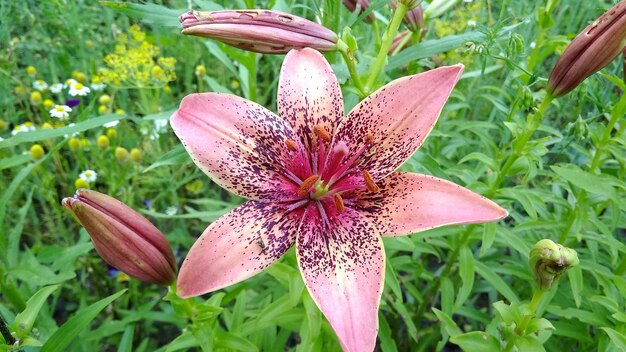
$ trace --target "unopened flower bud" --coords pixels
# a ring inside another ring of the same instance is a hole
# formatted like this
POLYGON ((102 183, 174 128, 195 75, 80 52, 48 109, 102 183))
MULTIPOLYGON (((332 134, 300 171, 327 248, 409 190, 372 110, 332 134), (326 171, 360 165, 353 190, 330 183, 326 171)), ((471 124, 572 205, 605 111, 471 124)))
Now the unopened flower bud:
POLYGON ((567 248, 548 239, 543 239, 536 243, 530 251, 529 260, 530 265, 533 271, 533 275, 536 283, 543 289, 549 289, 559 278, 564 271, 571 267, 579 265, 579 261, 575 250, 567 248))
POLYGON ((410 42, 410 40, 406 40, 408 34, 408 36, 412 35, 412 32, 407 30, 399 33, 396 36, 393 40, 387 55, 392 55, 397 49, 400 45, 402 45, 399 50, 400 51, 406 48, 410 42))
POLYGON ((134 162, 139 163, 142 159, 142 153, 140 149, 136 148, 132 148, 130 152, 130 159, 134 162))
POLYGON ((206 69, 204 65, 197 65, 195 69, 195 75, 199 77, 202 77, 206 75, 206 69))
POLYGON ((118 161, 119 162, 125 162, 127 161, 129 157, 129 153, 128 150, 122 147, 117 147, 115 150, 115 157, 118 161))
POLYGON ((416 6, 414 5, 418 2, 414 1, 412 5, 405 4, 411 1, 393 0, 390 4, 390 6, 394 11, 398 3, 404 3, 409 9, 403 18, 404 23, 412 32, 421 33, 423 26, 423 10, 421 2, 416 6))
POLYGON ((104 149, 108 148, 110 144, 110 141, 108 137, 104 135, 100 135, 97 140, 97 144, 99 148, 104 149))
POLYGON ((33 144, 30 149, 30 153, 31 157, 35 160, 40 160, 45 154, 45 152, 43 148, 40 144, 33 144))
POLYGON ((175 280, 177 268, 174 255, 166 238, 150 221, 120 201, 102 193, 84 189, 79 189, 73 197, 63 199, 62 204, 73 213, 91 236, 95 249, 106 262, 132 277, 148 282, 167 285, 175 280))
POLYGON ((40 92, 38 91, 33 91, 30 96, 30 101, 32 105, 37 106, 41 104, 42 102, 42 96, 40 92))
POLYGON ((548 91, 555 97, 563 96, 571 91, 589 76, 606 66, 621 53, 626 44, 626 1, 621 1, 602 15, 575 37, 557 62, 549 78, 548 85, 548 91))
POLYGON ((303 18, 283 12, 266 10, 228 10, 210 12, 190 11, 180 16, 180 21, 183 27, 182 33, 201 36, 215 39, 232 46, 249 51, 272 54, 284 54, 293 49, 308 47, 321 51, 330 51, 335 50, 338 39, 336 33, 321 25, 303 18))
MULTIPOLYGON (((358 11, 360 15, 363 11, 364 11, 368 9, 370 7, 370 3, 369 0, 342 0, 342 2, 347 9, 352 12, 358 11)), ((370 12, 367 18, 366 19, 367 23, 375 20, 375 16, 373 12, 370 12)))
POLYGON ((68 144, 71 150, 78 150, 81 146, 80 140, 78 138, 74 137, 73 137, 69 139, 68 144))

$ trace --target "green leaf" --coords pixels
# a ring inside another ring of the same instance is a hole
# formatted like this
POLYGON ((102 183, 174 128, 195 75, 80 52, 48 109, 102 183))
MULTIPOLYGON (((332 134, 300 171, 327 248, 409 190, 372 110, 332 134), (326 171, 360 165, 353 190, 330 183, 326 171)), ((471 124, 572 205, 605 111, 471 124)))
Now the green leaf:
POLYGON ((515 338, 515 345, 518 349, 519 352, 545 352, 545 349, 539 340, 535 336, 531 335, 525 336, 519 336, 515 338))
POLYGON ((567 181, 580 188, 592 193, 599 194, 609 197, 611 197, 615 195, 614 187, 611 186, 613 182, 609 177, 596 175, 590 173, 582 170, 576 166, 571 164, 559 166, 551 166, 551 169, 559 176, 563 178, 567 181))
POLYGON ((461 278, 462 284, 457 294, 455 306, 457 309, 462 306, 469 297, 473 289, 475 276, 473 254, 470 248, 466 246, 463 246, 460 251, 459 262, 459 273, 461 278))
POLYGON ((216 341, 215 343, 216 347, 220 347, 230 351, 257 351, 259 350, 253 343, 248 340, 233 333, 223 332, 218 332, 216 335, 216 341))
POLYGON ((572 293, 574 299, 577 307, 579 308, 581 304, 581 294, 583 287, 583 279, 582 270, 580 266, 576 266, 566 271, 567 273, 572 293))
POLYGON ((205 44, 211 54, 217 58, 234 76, 238 76, 239 72, 233 63, 231 59, 219 46, 215 41, 211 40, 206 40, 205 44))
POLYGON ((191 159, 182 144, 178 144, 172 149, 164 154, 156 161, 142 171, 144 173, 156 168, 163 166, 174 165, 186 164, 191 162, 191 159))
POLYGON ((19 247, 20 240, 23 230, 27 213, 30 208, 32 200, 34 189, 32 189, 29 194, 26 202, 17 212, 18 216, 18 220, 11 231, 8 238, 7 249, 7 255, 6 253, 8 267, 10 268, 15 266, 18 262, 18 255, 21 253, 19 247))
POLYGON ((620 350, 625 351, 626 351, 626 335, 615 330, 607 327, 601 327, 601 329, 605 331, 611 340, 620 350))
POLYGON ((1 170, 14 167, 21 164, 28 162, 32 160, 31 156, 28 154, 21 154, 10 157, 1 159, 0 160, 0 170, 1 170))
POLYGON ((448 315, 450 315, 453 313, 454 303, 454 287, 452 282, 449 277, 442 277, 440 286, 441 290, 441 305, 442 311, 448 315))
POLYGON ((72 317, 68 320, 52 334, 42 347, 41 352, 61 352, 66 350, 66 349, 80 332, 88 326, 93 319, 95 319, 98 314, 111 303, 125 293, 128 290, 124 289, 93 304, 85 308, 81 309, 72 317))
POLYGON ((378 338, 380 341, 380 347, 382 352, 398 352, 397 346, 393 338, 391 333, 391 329, 387 321, 385 316, 379 311, 379 327, 378 338))
POLYGON ((435 308, 432 308, 433 311, 442 324, 442 326, 448 334, 452 337, 457 336, 462 334, 462 332, 458 327, 454 321, 448 315, 441 311, 435 308))
POLYGON ((475 259, 474 262, 476 272, 488 282, 510 302, 514 303, 518 303, 519 299, 515 292, 511 288, 507 283, 492 270, 486 265, 475 259))
POLYGON ((12 330, 16 332, 16 337, 23 339, 30 334, 35 320, 41 309, 45 303, 49 295, 57 289, 58 289, 59 285, 53 285, 44 287, 37 291, 26 303, 26 308, 16 316, 12 324, 12 330))
POLYGON ((478 331, 475 331, 451 337, 450 340, 453 343, 461 347, 463 351, 468 352, 475 352, 496 351, 500 351, 500 344, 498 340, 494 337, 484 332, 478 331))
POLYGON ((399 282, 396 275, 396 272, 393 267, 389 256, 386 261, 385 274, 385 285, 390 288, 396 297, 400 300, 402 300, 402 293, 399 282))
POLYGON ((480 250, 480 255, 481 257, 485 255, 488 249, 490 249, 492 246, 496 236, 496 223, 488 223, 483 225, 483 231, 482 242, 480 250))
POLYGON ((140 4, 124 2, 110 1, 100 1, 101 4, 125 15, 139 19, 145 23, 167 27, 180 27, 179 17, 185 10, 172 9, 156 4, 140 4))
POLYGON ((131 325, 126 326, 120 342, 118 346, 117 352, 132 352, 133 350, 133 341, 134 331, 135 325, 133 324, 129 324, 131 325))
MULTIPOLYGON (((125 119, 125 115, 111 114, 101 116, 77 123, 71 126, 66 126, 54 129, 42 129, 26 133, 20 133, 6 140, 0 141, 0 149, 11 147, 21 143, 38 141, 58 137, 101 127, 106 123, 113 121, 125 119)), ((47 156, 52 153, 51 151, 45 155, 47 156)))
POLYGON ((469 41, 481 41, 485 39, 485 34, 480 32, 475 31, 457 35, 452 35, 437 39, 425 40, 418 44, 410 47, 389 58, 389 62, 386 68, 387 71, 392 70, 419 59, 425 58, 440 54, 460 47, 469 41))

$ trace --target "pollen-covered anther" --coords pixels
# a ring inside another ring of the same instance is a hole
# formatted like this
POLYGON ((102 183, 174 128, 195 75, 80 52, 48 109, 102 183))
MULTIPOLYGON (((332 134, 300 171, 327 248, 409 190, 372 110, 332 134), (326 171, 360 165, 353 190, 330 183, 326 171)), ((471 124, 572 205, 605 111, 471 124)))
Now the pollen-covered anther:
POLYGON ((314 128, 314 132, 325 142, 327 143, 330 142, 331 138, 331 136, 322 125, 316 125, 314 128))
POLYGON ((295 141, 290 139, 286 139, 288 140, 285 140, 285 144, 288 150, 289 149, 291 151, 296 151, 297 149, 297 145, 295 141))
POLYGON ((373 134, 368 132, 365 136, 365 138, 364 139, 367 144, 370 145, 374 144, 374 138, 373 134))
POLYGON ((345 208, 343 200, 340 194, 335 194, 334 199, 335 206, 338 212, 341 213, 345 210, 345 208))
POLYGON ((363 175, 365 184, 368 190, 374 193, 376 193, 380 191, 380 190, 379 186, 375 183, 373 178, 371 174, 366 170, 363 170, 363 175))
POLYGON ((308 194, 312 186, 319 180, 320 176, 318 175, 312 175, 303 181, 298 190, 297 193, 300 196, 304 196, 308 194))

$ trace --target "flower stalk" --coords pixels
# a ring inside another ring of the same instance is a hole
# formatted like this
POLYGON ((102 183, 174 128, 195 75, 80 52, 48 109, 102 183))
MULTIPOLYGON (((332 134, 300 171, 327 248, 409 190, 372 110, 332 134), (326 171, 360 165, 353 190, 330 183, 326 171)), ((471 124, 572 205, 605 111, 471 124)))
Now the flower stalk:
POLYGON ((369 93, 376 82, 379 75, 385 64, 389 50, 397 33, 399 27, 406 13, 408 12, 409 8, 402 3, 398 3, 393 15, 392 19, 382 36, 382 42, 378 54, 370 71, 369 76, 364 88, 365 92, 369 93))

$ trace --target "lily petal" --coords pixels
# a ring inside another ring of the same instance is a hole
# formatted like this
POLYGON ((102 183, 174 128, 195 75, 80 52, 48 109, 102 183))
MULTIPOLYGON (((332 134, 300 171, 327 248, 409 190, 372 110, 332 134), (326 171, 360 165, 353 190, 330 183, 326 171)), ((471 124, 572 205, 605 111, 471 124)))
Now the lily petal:
POLYGON ((328 62, 318 51, 308 48, 298 50, 292 50, 285 57, 281 70, 278 89, 278 109, 279 115, 291 124, 304 145, 310 149, 314 135, 314 126, 322 126, 331 136, 338 123, 343 116, 343 100, 339 84, 328 62))
POLYGON ((372 223, 377 225, 380 232, 387 236, 401 236, 446 225, 479 223, 497 221, 507 216, 507 211, 492 201, 486 198, 452 182, 431 176, 413 173, 395 172, 379 182, 380 192, 376 193, 365 193, 355 204, 347 205, 358 211, 372 223))
POLYGON ((419 148, 435 124, 442 109, 463 71, 463 64, 438 68, 420 74, 397 79, 384 86, 358 104, 341 122, 334 141, 345 141, 351 148, 351 152, 355 153, 363 145, 366 138, 373 137, 373 144, 360 159, 359 163, 362 169, 369 171, 375 180, 381 179, 396 169, 419 148))
POLYGON ((310 294, 333 328, 344 350, 353 352, 372 351, 375 346, 378 329, 378 309, 382 292, 384 279, 385 256, 382 241, 375 228, 370 226, 367 220, 355 211, 348 209, 339 216, 334 217, 325 226, 320 220, 320 215, 314 206, 310 206, 307 210, 297 238, 296 250, 299 267, 310 294))
POLYGON ((288 123, 260 105, 232 95, 216 93, 200 93, 186 96, 182 101, 180 107, 172 116, 170 122, 173 129, 198 167, 221 186, 243 197, 251 199, 282 199, 297 191, 297 187, 282 175, 283 168, 289 161, 288 150, 285 146, 284 141, 295 138, 293 131, 288 123))
POLYGON ((279 259, 294 243, 296 239, 296 231, 301 222, 303 210, 288 213, 279 205, 254 201, 249 201, 221 217, 209 226, 191 248, 180 269, 177 284, 178 295, 184 298, 199 295, 219 289, 246 279, 258 273, 279 259))

